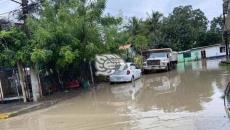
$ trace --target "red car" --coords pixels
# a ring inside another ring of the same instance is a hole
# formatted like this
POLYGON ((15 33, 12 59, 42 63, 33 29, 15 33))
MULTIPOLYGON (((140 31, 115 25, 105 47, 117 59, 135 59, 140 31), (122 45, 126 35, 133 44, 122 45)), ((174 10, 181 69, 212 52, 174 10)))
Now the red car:
POLYGON ((66 88, 72 89, 75 88, 79 88, 80 86, 80 82, 77 80, 72 80, 66 83, 66 88))

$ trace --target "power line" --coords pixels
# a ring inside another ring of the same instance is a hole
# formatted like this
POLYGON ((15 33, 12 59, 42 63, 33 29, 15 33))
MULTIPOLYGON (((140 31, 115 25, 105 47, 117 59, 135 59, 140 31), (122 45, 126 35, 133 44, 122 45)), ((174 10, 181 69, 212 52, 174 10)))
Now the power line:
POLYGON ((7 14, 20 10, 20 6, 16 8, 16 9, 2 13, 0 13, 0 15, 4 15, 7 14))
POLYGON ((9 0, 11 1, 19 4, 21 5, 23 4, 15 0, 9 0))
POLYGON ((0 13, 0 15, 4 15, 12 12, 21 10, 22 9, 28 8, 30 6, 35 6, 41 4, 39 3, 32 3, 28 6, 25 6, 21 7, 22 5, 17 7, 16 9, 2 13, 0 13))

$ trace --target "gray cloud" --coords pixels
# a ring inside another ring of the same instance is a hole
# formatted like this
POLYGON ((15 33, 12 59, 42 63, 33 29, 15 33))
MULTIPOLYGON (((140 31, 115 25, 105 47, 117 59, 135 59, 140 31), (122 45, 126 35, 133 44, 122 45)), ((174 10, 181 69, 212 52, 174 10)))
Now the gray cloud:
POLYGON ((191 5, 196 9, 198 8, 202 10, 208 18, 210 20, 214 17, 221 15, 222 11, 222 0, 175 0, 108 0, 107 6, 106 13, 110 13, 113 15, 117 15, 119 12, 119 10, 122 10, 124 16, 129 16, 127 17, 136 16, 140 18, 145 18, 147 12, 156 11, 158 11, 162 13, 166 16, 173 11, 173 8, 182 5, 191 5))
MULTIPOLYGON (((109 13, 113 15, 118 15, 121 9, 121 12, 122 10, 124 16, 129 16, 127 17, 136 16, 140 18, 144 18, 147 16, 146 13, 150 13, 152 11, 158 11, 162 13, 166 16, 171 12, 172 12, 173 8, 180 5, 191 5, 195 8, 200 8, 205 14, 208 18, 210 20, 214 17, 221 15, 222 11, 222 0, 108 0, 107 5, 107 7, 105 13, 109 13)), ((0 14, 6 12, 16 9, 19 5, 8 0, 3 0, 1 1, 0 2, 0 14)))

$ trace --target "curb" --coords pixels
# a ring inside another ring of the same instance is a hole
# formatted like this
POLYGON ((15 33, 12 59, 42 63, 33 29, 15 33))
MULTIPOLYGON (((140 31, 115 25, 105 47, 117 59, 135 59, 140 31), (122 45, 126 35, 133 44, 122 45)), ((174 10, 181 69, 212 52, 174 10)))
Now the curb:
POLYGON ((0 120, 8 119, 9 118, 9 114, 7 113, 0 113, 0 120))
POLYGON ((8 118, 16 116, 20 114, 28 112, 34 109, 38 108, 43 104, 37 104, 21 109, 20 110, 7 113, 0 113, 0 120, 8 119, 8 118))
POLYGON ((0 111, 0 121, 3 120, 13 117, 17 116, 18 115, 26 113, 37 110, 49 107, 53 105, 58 103, 58 101, 47 101, 49 102, 36 103, 38 104, 31 105, 27 107, 20 109, 19 110, 6 113, 1 113, 0 111))

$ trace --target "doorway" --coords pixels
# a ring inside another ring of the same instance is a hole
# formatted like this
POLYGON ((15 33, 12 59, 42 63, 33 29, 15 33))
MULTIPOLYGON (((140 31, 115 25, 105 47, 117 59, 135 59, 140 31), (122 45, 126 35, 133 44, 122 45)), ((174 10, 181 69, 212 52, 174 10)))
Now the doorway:
POLYGON ((203 50, 201 52, 201 57, 202 59, 206 59, 206 52, 207 51, 203 50))

